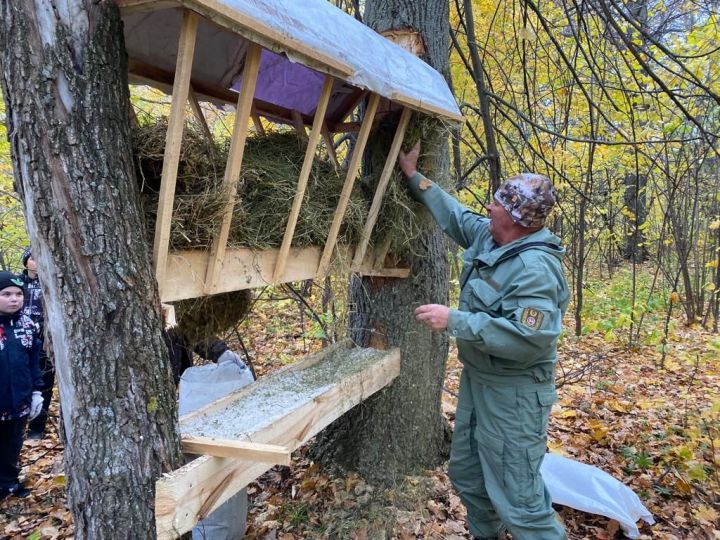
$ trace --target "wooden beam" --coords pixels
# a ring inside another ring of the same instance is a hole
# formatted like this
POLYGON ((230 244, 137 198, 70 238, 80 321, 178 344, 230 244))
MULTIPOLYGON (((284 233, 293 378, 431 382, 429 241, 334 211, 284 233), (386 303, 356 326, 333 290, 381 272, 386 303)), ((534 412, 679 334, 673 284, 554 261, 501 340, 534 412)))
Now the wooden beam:
POLYGON ((242 85, 238 100, 232 138, 223 183, 227 200, 221 225, 213 242, 210 261, 206 276, 206 284, 205 291, 209 294, 214 291, 225 254, 228 236, 231 223, 237 187, 248 129, 248 125, 257 79, 262 48, 258 45, 251 44, 246 54, 242 80, 242 85))
MULTIPOLYGON (((247 248, 227 248, 221 276, 217 283, 214 294, 261 287, 273 283, 273 274, 277 264, 279 249, 254 250, 247 248)), ((206 296, 204 280, 209 262, 210 253, 206 250, 184 250, 169 253, 166 280, 161 293, 162 302, 173 302, 184 299, 206 296)), ((311 279, 315 277, 322 251, 319 247, 296 248, 291 246, 287 260, 286 267, 279 279, 281 283, 311 279)), ((384 268, 382 264, 384 257, 378 257, 373 250, 369 249, 362 266, 358 271, 364 275, 372 275, 384 277, 407 277, 410 271, 405 268, 384 268), (381 261, 376 265, 375 260, 381 261)), ((353 260, 353 248, 349 246, 338 246, 331 263, 332 272, 350 272, 349 262, 353 260)))
POLYGON ((331 258, 340 228, 346 212, 354 182, 359 170, 360 164, 373 122, 379 101, 380 95, 372 93, 370 97, 361 129, 358 135, 348 169, 345 181, 332 222, 318 269, 317 276, 322 277, 327 275, 331 258))
POLYGON ((155 233, 153 251, 156 278, 161 291, 166 273, 167 255, 169 246, 170 230, 177 174, 185 120, 185 108, 188 98, 198 23, 198 17, 195 13, 186 10, 183 14, 182 23, 178 45, 177 57, 170 115, 167 130, 155 233))
POLYGON ((182 436, 182 449, 184 453, 243 459, 257 462, 268 463, 274 465, 289 465, 291 461, 291 452, 287 447, 246 441, 215 439, 200 437, 182 436))
POLYGON ((296 109, 292 109, 291 114, 293 122, 292 122, 299 138, 307 139, 308 135, 305 129, 305 123, 300 112, 296 109))
POLYGON ((377 220, 382 202, 389 180, 396 165, 397 159, 411 115, 411 110, 408 108, 404 108, 402 113, 382 172, 373 199, 364 228, 361 234, 361 238, 353 260, 352 267, 353 271, 358 271, 361 265, 365 255, 373 229, 377 220))
POLYGON ((210 130, 196 94, 193 89, 191 84, 189 92, 189 99, 192 111, 197 119, 206 138, 208 142, 213 143, 214 139, 210 130))
POLYGON ((333 137, 328 128, 327 123, 323 123, 322 134, 325 144, 328 156, 335 169, 336 173, 339 170, 340 166, 335 149, 333 137))
MULTIPOLYGON (((158 539, 174 538, 191 529, 198 520, 204 517, 262 473, 269 469, 269 465, 242 459, 203 456, 162 477, 156 484, 155 508, 158 539)), ((400 373, 400 356, 398 348, 377 355, 370 364, 343 379, 339 384, 331 385, 313 397, 250 434, 255 442, 284 446, 292 451, 309 440, 333 421, 353 407, 387 385, 400 373)), ((263 378, 248 388, 263 384, 263 378)), ((181 433, 185 429, 181 420, 181 433)))
POLYGON ((255 104, 253 103, 251 111, 251 117, 256 130, 260 136, 264 137, 266 134, 265 129, 263 125, 260 117, 257 111, 255 104))
POLYGON ((326 76, 316 110, 312 128, 308 139, 307 146, 291 210, 273 275, 273 282, 278 283, 285 269, 286 261, 293 237, 312 167, 321 133, 327 108, 332 91, 334 81, 332 77, 326 76))

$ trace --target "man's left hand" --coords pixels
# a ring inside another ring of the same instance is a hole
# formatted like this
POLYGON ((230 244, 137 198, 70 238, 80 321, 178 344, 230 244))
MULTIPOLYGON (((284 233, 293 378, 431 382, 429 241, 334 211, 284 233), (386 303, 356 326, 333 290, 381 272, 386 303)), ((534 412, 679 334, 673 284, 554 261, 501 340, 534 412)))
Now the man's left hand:
POLYGON ((447 329, 449 314, 450 309, 446 306, 437 304, 427 304, 416 308, 415 313, 416 320, 420 321, 431 329, 431 330, 439 332, 447 329))

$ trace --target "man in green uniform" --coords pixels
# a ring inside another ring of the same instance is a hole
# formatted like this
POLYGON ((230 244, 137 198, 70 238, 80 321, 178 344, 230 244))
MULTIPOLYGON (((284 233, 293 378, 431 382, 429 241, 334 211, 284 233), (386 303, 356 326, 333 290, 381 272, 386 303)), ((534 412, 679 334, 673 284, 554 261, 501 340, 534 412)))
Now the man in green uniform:
POLYGON ((557 540, 566 538, 563 528, 556 518, 540 470, 547 443, 547 424, 551 407, 557 398, 554 382, 556 347, 569 294, 561 263, 564 252, 557 237, 544 227, 545 219, 555 203, 555 192, 547 176, 526 173, 506 180, 487 207, 489 220, 473 213, 416 170, 420 147, 418 143, 411 151, 400 155, 399 163, 414 196, 426 206, 445 233, 464 248, 460 298, 458 310, 435 304, 419 306, 415 312, 416 318, 434 331, 447 331, 456 338, 460 361, 463 365, 448 475, 467 508, 469 529, 474 538, 493 539, 507 529, 515 540, 557 540))

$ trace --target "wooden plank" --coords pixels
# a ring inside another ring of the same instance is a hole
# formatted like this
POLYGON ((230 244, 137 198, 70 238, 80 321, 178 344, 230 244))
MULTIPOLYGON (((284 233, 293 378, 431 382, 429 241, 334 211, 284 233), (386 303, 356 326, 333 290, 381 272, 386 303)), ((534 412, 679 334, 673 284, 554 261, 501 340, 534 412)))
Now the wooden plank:
POLYGON ((411 115, 410 109, 404 108, 399 121, 394 138, 379 181, 374 196, 368 215, 367 221, 361 234, 361 238, 353 260, 352 267, 354 271, 358 271, 364 259, 372 232, 377 220, 382 202, 389 180, 396 165, 397 159, 411 115))
POLYGON ((291 452, 287 447, 246 441, 227 440, 185 436, 181 438, 183 453, 242 459, 275 465, 289 465, 291 461, 291 452))
POLYGON ((176 71, 174 81, 171 108, 167 131, 160 190, 153 250, 153 255, 155 266, 155 274, 159 287, 161 291, 166 273, 167 255, 169 246, 170 230, 177 174, 185 120, 185 108, 188 98, 198 23, 198 17, 194 12, 184 11, 177 52, 176 71))
MULTIPOLYGON (((277 248, 258 251, 247 248, 228 248, 221 266, 221 277, 218 281, 214 293, 228 292, 265 286, 273 283, 273 275, 279 252, 277 248)), ((184 250, 169 253, 167 274, 164 286, 161 290, 161 298, 163 302, 173 302, 184 299, 205 296, 204 278, 207 273, 210 252, 203 250, 184 250)), ((278 282, 284 283, 314 278, 320 261, 321 251, 319 247, 296 248, 290 247, 285 269, 278 282)), ((390 277, 407 277, 407 269, 383 268, 384 254, 381 258, 375 254, 374 250, 369 249, 362 267, 358 271, 364 275, 370 275, 390 277)), ((349 262, 353 260, 353 248, 349 246, 338 246, 331 261, 331 269, 333 273, 350 272, 349 262)))
MULTIPOLYGON (((248 460, 203 456, 164 476, 156 484, 156 496, 155 507, 158 539, 174 538, 191 529, 197 521, 216 508, 258 476, 270 468, 268 464, 252 462, 248 460)), ((284 446, 292 450, 303 444, 348 410, 387 385, 400 373, 400 353, 396 348, 382 355, 369 367, 343 380, 341 384, 334 385, 306 403, 252 434, 253 441, 284 446)))
POLYGON ((296 109, 292 109, 291 114, 293 122, 293 125, 297 133, 298 137, 305 139, 308 137, 307 133, 305 129, 305 123, 300 112, 296 109))
POLYGON ((338 203, 318 268, 317 277, 325 277, 328 273, 330 262, 339 230, 345 215, 354 183, 359 170, 361 160, 377 109, 380 96, 373 93, 370 97, 361 129, 358 135, 348 169, 345 181, 338 203))
POLYGON ((220 267, 224 258, 228 239, 237 187, 248 129, 248 125, 257 79, 262 48, 255 44, 251 44, 246 54, 242 80, 242 85, 238 100, 232 138, 223 183, 227 200, 221 225, 213 241, 211 252, 210 263, 207 270, 205 291, 209 294, 215 290, 220 267))
POLYGON ((290 33, 267 26, 262 22, 235 9, 227 2, 216 0, 181 0, 182 4, 194 10, 223 27, 271 50, 278 51, 278 44, 282 48, 293 52, 293 56, 300 57, 301 63, 324 73, 346 80, 354 73, 353 68, 346 63, 298 41, 290 33))
MULTIPOLYGON (((220 410, 228 407, 234 402, 241 400, 250 393, 255 391, 255 387, 248 385, 233 392, 198 409, 184 415, 179 418, 180 424, 187 424, 192 422, 202 416, 208 416, 220 410)), ((280 377, 289 372, 302 370, 312 366, 326 359, 328 356, 344 349, 349 349, 353 347, 352 341, 348 338, 344 338, 338 342, 303 358, 300 362, 286 366, 274 372, 271 377, 280 377)))
POLYGON ((201 107, 198 98, 191 85, 189 92, 189 99, 192 110, 200 125, 204 135, 208 141, 208 142, 212 143, 214 139, 211 132, 201 107))
POLYGON ((311 171, 317 148, 325 115, 334 83, 332 77, 326 76, 317 107, 311 131, 308 139, 306 151, 290 213, 273 275, 273 282, 278 283, 285 269, 287 257, 291 244, 311 171))
POLYGON ((251 117, 256 130, 260 136, 265 137, 266 133, 254 102, 251 109, 251 117))
POLYGON ((328 128, 327 123, 323 123, 322 132, 322 136, 324 140, 328 156, 336 171, 339 171, 340 166, 335 149, 333 137, 328 128))

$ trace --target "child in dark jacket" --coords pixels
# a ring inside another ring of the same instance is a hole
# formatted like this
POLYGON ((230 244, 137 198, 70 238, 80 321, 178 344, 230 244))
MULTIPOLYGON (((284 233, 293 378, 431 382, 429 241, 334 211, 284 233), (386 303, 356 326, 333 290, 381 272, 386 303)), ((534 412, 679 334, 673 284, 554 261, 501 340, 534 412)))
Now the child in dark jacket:
POLYGON ((0 500, 12 495, 22 497, 26 496, 30 493, 18 480, 18 459, 21 451, 26 421, 35 417, 41 412, 43 402, 41 392, 43 385, 42 375, 39 366, 39 358, 41 346, 35 323, 28 317, 20 312, 24 301, 23 278, 4 270, 0 275, 0 500))
POLYGON ((25 300, 21 312, 29 317, 38 327, 38 337, 41 341, 42 345, 40 352, 39 364, 43 379, 42 395, 43 399, 43 406, 39 415, 28 423, 28 429, 27 438, 33 440, 44 438, 50 404, 52 399, 55 376, 54 365, 49 353, 49 349, 44 330, 44 310, 42 290, 37 270, 37 266, 29 246, 22 255, 22 262, 25 269, 20 275, 25 283, 25 300))

